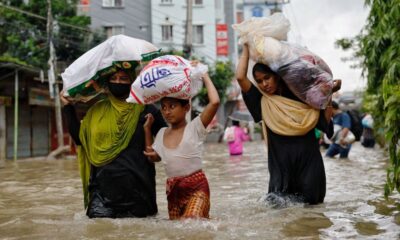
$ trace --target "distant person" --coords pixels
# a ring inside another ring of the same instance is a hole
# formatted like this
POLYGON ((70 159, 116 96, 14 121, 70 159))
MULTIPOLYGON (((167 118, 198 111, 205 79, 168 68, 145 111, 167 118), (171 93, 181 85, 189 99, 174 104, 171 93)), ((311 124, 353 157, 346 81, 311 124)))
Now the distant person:
POLYGON ((340 109, 338 103, 332 100, 333 118, 333 124, 337 126, 339 132, 335 131, 334 135, 339 139, 336 139, 330 144, 328 149, 325 156, 334 158, 338 153, 340 158, 347 158, 351 148, 352 144, 344 141, 351 128, 351 120, 349 114, 345 112, 340 109))
POLYGON ((361 144, 366 148, 373 148, 375 144, 375 139, 374 135, 373 124, 374 122, 372 117, 371 114, 367 113, 363 118, 362 120, 363 132, 361 138, 361 144))
POLYGON ((162 114, 170 126, 161 129, 157 134, 153 144, 151 132, 153 120, 152 116, 148 115, 144 128, 146 135, 146 149, 145 154, 151 162, 162 161, 164 164, 167 176, 166 191, 167 195, 169 219, 173 220, 185 218, 209 218, 210 202, 210 193, 208 181, 202 169, 202 163, 203 145, 207 135, 207 127, 211 122, 217 111, 220 101, 217 91, 207 73, 203 75, 203 80, 208 93, 209 102, 206 106, 201 114, 188 123, 186 120, 186 114, 190 109, 190 105, 189 100, 185 100, 167 97, 161 98, 161 110, 162 114))
POLYGON ((225 131, 224 138, 228 145, 230 155, 242 155, 243 153, 243 142, 251 140, 250 139, 247 129, 248 128, 244 129, 240 126, 240 122, 235 120, 232 120, 232 126, 227 128, 225 131))

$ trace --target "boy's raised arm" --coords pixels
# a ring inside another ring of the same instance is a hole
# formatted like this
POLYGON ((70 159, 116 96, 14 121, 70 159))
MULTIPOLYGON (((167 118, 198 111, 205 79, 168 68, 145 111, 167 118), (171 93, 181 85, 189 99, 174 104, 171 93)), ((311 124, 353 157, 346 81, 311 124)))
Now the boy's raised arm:
POLYGON ((208 93, 208 97, 209 101, 207 105, 203 111, 200 116, 202 122, 205 127, 207 127, 212 120, 216 113, 218 109, 220 103, 220 99, 217 91, 208 74, 209 73, 207 73, 203 75, 203 80, 208 93))

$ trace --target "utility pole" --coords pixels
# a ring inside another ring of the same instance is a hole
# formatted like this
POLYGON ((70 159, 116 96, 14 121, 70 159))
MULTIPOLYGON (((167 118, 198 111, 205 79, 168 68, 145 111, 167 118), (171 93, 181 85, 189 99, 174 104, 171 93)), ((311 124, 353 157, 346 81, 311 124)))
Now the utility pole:
POLYGON ((48 62, 49 67, 48 76, 50 95, 51 98, 54 98, 55 104, 55 115, 57 135, 58 149, 62 148, 64 145, 64 141, 62 124, 61 105, 59 94, 59 87, 57 83, 56 64, 56 55, 54 46, 53 41, 53 31, 54 26, 52 12, 52 4, 51 0, 47 0, 48 7, 47 22, 47 39, 49 46, 50 54, 48 62))
POLYGON ((183 48, 183 53, 185 58, 188 59, 189 59, 191 55, 192 45, 192 39, 193 31, 192 22, 193 0, 187 0, 187 10, 186 23, 185 36, 185 40, 183 48))
MULTIPOLYGON (((183 54, 184 58, 189 59, 191 55, 192 45, 192 35, 193 31, 192 22, 193 0, 187 0, 187 10, 186 23, 185 36, 185 40, 183 48, 183 54)), ((191 122, 191 118, 192 106, 191 109, 187 112, 186 117, 187 122, 191 122)))

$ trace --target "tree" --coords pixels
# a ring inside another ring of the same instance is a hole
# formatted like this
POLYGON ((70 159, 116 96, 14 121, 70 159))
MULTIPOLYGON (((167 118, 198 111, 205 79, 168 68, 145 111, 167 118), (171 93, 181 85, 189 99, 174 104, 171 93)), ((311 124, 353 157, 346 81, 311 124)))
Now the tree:
MULTIPOLYGON (((20 0, 9 0, 7 1, 1 1, 0 10, 0 55, 12 57, 33 66, 47 69, 47 64, 49 48, 48 49, 46 28, 47 18, 47 0, 30 0, 27 4, 20 0)), ((69 63, 77 58, 89 49, 91 43, 92 35, 89 29, 87 28, 90 23, 90 18, 86 16, 77 16, 76 13, 77 0, 52 0, 52 12, 55 24, 57 23, 54 30, 54 42, 56 50, 57 60, 69 63)))
MULTIPOLYGON (((220 97, 221 102, 223 102, 226 97, 226 90, 231 83, 234 76, 233 66, 231 62, 227 62, 217 61, 213 67, 209 70, 209 74, 217 90, 220 97)), ((200 92, 200 93, 195 97, 199 99, 199 103, 200 105, 205 106, 208 102, 207 92, 206 88, 203 87, 200 92)))
POLYGON ((360 60, 361 67, 363 68, 363 75, 367 77, 367 89, 364 99, 364 106, 372 111, 375 121, 376 129, 383 129, 388 146, 389 157, 390 165, 387 170, 387 177, 384 192, 386 197, 396 189, 400 193, 400 146, 399 142, 400 138, 400 29, 399 25, 400 19, 400 0, 366 0, 366 4, 370 6, 371 8, 366 25, 360 35, 353 39, 342 39, 335 43, 345 49, 353 48, 357 49, 355 58, 360 60))

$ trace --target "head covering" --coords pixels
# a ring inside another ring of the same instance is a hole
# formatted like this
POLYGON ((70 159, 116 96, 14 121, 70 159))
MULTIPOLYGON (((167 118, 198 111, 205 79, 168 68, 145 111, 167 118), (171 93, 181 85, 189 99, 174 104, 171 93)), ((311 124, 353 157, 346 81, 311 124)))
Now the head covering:
POLYGON ((85 209, 89 201, 88 187, 91 165, 98 167, 108 164, 116 158, 128 145, 136 129, 139 118, 141 113, 144 109, 144 105, 133 104, 122 101, 109 94, 109 97, 97 103, 89 109, 81 124, 79 137, 82 144, 78 149, 78 157, 82 182, 83 186, 85 209))
POLYGON ((113 74, 117 72, 118 71, 122 71, 126 73, 129 77, 131 79, 131 83, 133 83, 133 81, 135 81, 137 73, 136 72, 139 67, 140 69, 140 65, 137 63, 136 62, 134 63, 127 61, 124 61, 120 62, 114 62, 114 66, 116 67, 115 72, 113 72, 113 74))

